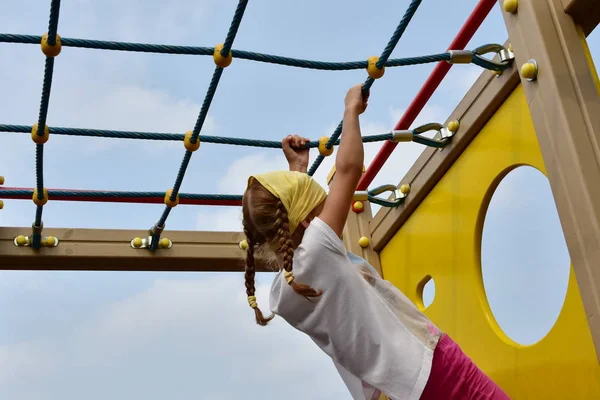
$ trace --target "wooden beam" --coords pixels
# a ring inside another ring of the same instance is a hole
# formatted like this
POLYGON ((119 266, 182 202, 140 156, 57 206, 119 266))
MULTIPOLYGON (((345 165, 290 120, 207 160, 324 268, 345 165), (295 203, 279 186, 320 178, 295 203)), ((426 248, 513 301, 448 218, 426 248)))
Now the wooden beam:
POLYGON ((579 25, 583 30, 585 35, 588 36, 600 22, 600 1, 596 0, 561 0, 564 11, 572 17, 576 25, 579 25))
POLYGON ((491 72, 485 70, 446 121, 456 120, 460 121, 460 127, 449 145, 442 149, 426 148, 399 184, 407 184, 411 185, 411 190, 404 203, 396 208, 381 208, 370 224, 373 246, 375 251, 381 251, 384 247, 434 187, 505 100, 519 84, 518 70, 513 65, 500 76, 496 76, 491 72))
MULTIPOLYGON (((29 247, 17 247, 14 243, 14 238, 19 235, 31 235, 31 228, 0 227, 0 270, 84 270, 107 271, 196 271, 239 272, 244 270, 244 262, 245 252, 239 248, 239 242, 245 238, 242 232, 207 232, 185 231, 165 231, 162 236, 168 238, 174 243, 171 249, 160 249, 153 253, 146 249, 135 249, 130 246, 131 239, 147 235, 145 231, 82 229, 58 229, 44 228, 44 235, 57 237, 60 244, 56 247, 44 247, 39 250, 35 250, 29 247)), ((267 271, 264 265, 259 262, 258 271, 267 271)))
POLYGON ((517 14, 502 12, 515 53, 517 65, 520 66, 534 58, 539 68, 536 81, 522 80, 536 132, 582 298, 599 361, 600 357, 600 96, 594 81, 598 79, 591 67, 591 61, 584 38, 574 20, 564 12, 564 0, 520 0, 517 14))

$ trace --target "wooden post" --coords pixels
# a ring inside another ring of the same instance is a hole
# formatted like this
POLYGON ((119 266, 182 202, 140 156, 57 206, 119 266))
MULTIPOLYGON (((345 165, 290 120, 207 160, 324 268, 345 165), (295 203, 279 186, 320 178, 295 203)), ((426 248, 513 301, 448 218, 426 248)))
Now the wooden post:
POLYGON ((596 84, 597 76, 593 70, 582 26, 596 26, 600 17, 597 0, 519 0, 516 12, 508 12, 502 7, 503 16, 515 54, 516 63, 521 70, 521 81, 524 88, 561 222, 599 360, 600 358, 600 99, 596 84), (566 13, 565 8, 572 10, 593 10, 597 11, 575 17, 566 13))

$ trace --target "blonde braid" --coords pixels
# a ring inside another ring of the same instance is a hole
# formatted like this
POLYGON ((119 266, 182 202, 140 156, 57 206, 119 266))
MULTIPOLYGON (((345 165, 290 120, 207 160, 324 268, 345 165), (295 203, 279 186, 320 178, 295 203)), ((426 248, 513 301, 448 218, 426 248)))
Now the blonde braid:
POLYGON ((255 294, 255 271, 256 269, 254 255, 254 251, 255 243, 248 228, 244 227, 244 232, 247 238, 248 246, 246 254, 245 273, 245 281, 246 293, 248 297, 249 306, 254 309, 257 324, 264 326, 275 316, 272 315, 266 319, 258 307, 255 294))
POLYGON ((319 297, 322 293, 321 291, 317 291, 309 286, 296 282, 293 272, 293 259, 294 253, 293 242, 291 237, 291 233, 289 229, 289 221, 287 211, 285 207, 280 200, 277 205, 275 226, 277 227, 276 241, 279 245, 278 253, 280 253, 282 260, 282 265, 284 272, 284 276, 288 284, 293 288, 296 293, 306 297, 319 297))

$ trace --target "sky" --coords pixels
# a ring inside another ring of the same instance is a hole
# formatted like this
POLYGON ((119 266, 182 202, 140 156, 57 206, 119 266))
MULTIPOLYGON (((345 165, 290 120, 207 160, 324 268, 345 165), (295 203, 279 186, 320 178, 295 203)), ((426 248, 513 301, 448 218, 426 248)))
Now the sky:
MULTIPOLYGON (((246 302, 241 273, 46 272, 2 271, 0 275, 0 394, 12 400, 143 398, 150 400, 167 398, 272 399, 351 399, 329 358, 308 338, 276 318, 268 328, 258 327, 246 302)), ((48 120, 50 126, 184 133, 194 125, 214 67, 212 57, 161 55, 64 48, 56 59, 48 120)), ((533 344, 548 332, 560 311, 566 288, 569 258, 547 179, 534 168, 518 168, 500 184, 486 217, 482 248, 482 266, 488 301, 503 331, 522 344, 533 344)), ((365 80, 365 71, 334 72, 305 70, 235 59, 223 75, 201 134, 278 140, 292 132, 315 139, 331 133, 342 117, 344 94, 350 86, 365 80)), ((344 61, 361 60, 380 54, 410 1, 380 0, 374 8, 356 0, 302 1, 250 0, 233 48, 308 59, 344 61)), ((105 0, 62 0, 58 32, 62 37, 184 45, 211 46, 224 41, 237 0, 105 0)), ((178 143, 52 136, 45 149, 45 186, 53 188, 164 191, 172 186, 185 149, 178 143)), ((287 167, 279 150, 204 144, 193 156, 181 190, 190 193, 242 193, 248 174, 287 167)), ((37 119, 45 59, 37 45, 0 44, 0 123, 32 125, 37 119)), ((477 1, 424 0, 391 57, 395 58, 444 52, 477 1)), ((160 216, 162 205, 49 202, 44 208, 45 227, 137 229, 150 227, 160 216)), ((360 118, 363 136, 391 130, 435 65, 388 68, 384 77, 373 85, 367 112, 360 118)), ((34 147, 28 134, 0 133, 0 171, 8 186, 31 187, 35 184, 34 147)), ((169 215, 167 230, 240 231, 241 210, 235 207, 179 206, 169 215)), ((455 66, 413 125, 444 121, 483 70, 468 64, 455 66)), ((0 33, 43 34, 47 29, 49 0, 0 0, 0 33)), ((410 143, 400 145, 372 184, 397 184, 424 148, 410 143)), ((1 226, 31 226, 36 208, 30 201, 6 201, 0 216, 1 226)), ((467 48, 486 43, 504 43, 507 34, 497 6, 467 48)), ((268 309, 268 291, 272 274, 258 274, 258 300, 263 309, 268 309)), ((323 185, 335 157, 327 158, 315 177, 323 185)), ((600 33, 588 38, 593 56, 600 56, 600 33)), ((381 144, 365 145, 365 162, 368 166, 381 144)), ((435 300, 433 290, 427 290, 427 301, 435 300)))

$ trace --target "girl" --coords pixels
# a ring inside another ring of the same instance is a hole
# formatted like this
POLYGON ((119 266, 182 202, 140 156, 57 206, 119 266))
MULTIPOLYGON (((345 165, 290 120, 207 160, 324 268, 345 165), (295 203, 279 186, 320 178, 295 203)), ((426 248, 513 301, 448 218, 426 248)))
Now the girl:
POLYGON ((254 309, 257 323, 264 326, 277 314, 297 329, 308 335, 333 361, 354 399, 376 400, 383 392, 392 400, 417 399, 509 399, 484 373, 482 373, 451 339, 428 320, 405 295, 390 283, 380 278, 374 269, 363 259, 345 251, 341 237, 356 187, 362 174, 364 155, 359 120, 367 105, 367 96, 362 96, 362 84, 351 88, 346 95, 342 137, 336 157, 336 174, 328 194, 307 174, 308 150, 302 147, 308 140, 296 136, 284 138, 283 147, 291 171, 278 171, 251 176, 243 198, 243 225, 248 244, 246 260, 245 283, 249 305, 254 309), (257 251, 273 255, 279 270, 271 286, 270 304, 273 315, 266 318, 258 307, 255 295, 255 255, 257 251))

